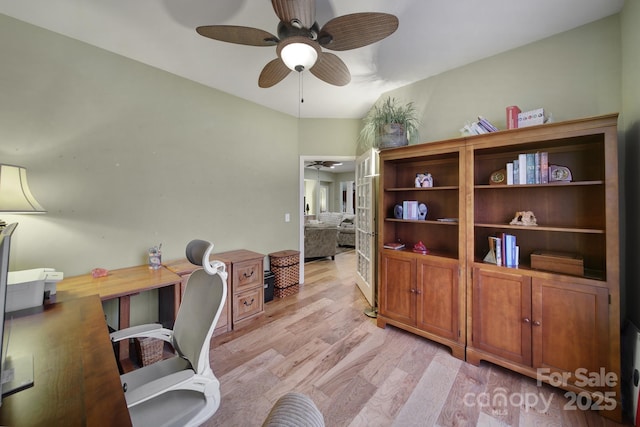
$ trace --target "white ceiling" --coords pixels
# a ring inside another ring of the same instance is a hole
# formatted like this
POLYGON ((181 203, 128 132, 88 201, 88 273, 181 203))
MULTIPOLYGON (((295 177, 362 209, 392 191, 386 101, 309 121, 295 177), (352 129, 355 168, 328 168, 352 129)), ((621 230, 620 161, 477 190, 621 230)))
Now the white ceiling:
POLYGON ((625 0, 348 0, 316 0, 316 19, 320 27, 331 18, 351 13, 371 11, 391 13, 399 17, 399 29, 388 38, 367 47, 345 52, 334 52, 347 64, 353 80, 345 87, 335 87, 321 81, 307 72, 302 73, 303 103, 299 103, 299 76, 294 72, 272 88, 260 89, 256 83, 264 64, 276 57, 275 47, 256 47, 236 45, 212 40, 198 35, 194 28, 203 25, 228 24, 254 27, 276 34, 278 21, 268 0, 0 0, 0 13, 73 38, 296 117, 323 118, 362 118, 381 93, 579 26, 619 12, 625 0))

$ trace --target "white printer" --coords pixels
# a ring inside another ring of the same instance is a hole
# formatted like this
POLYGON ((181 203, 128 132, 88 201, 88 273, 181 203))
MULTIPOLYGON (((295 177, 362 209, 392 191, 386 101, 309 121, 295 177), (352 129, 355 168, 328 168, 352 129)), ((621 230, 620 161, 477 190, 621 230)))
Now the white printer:
POLYGON ((56 294, 56 283, 63 279, 63 273, 56 271, 52 268, 38 268, 34 269, 9 272, 5 312, 15 311, 38 306, 43 304, 44 299, 56 294))

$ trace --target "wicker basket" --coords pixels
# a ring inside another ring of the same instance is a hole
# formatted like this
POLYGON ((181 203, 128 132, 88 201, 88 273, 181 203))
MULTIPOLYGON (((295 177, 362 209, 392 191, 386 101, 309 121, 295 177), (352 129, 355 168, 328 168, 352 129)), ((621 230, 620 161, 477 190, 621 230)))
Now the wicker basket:
POLYGON ((138 364, 141 366, 146 366, 159 361, 163 358, 164 341, 156 338, 137 338, 135 341, 136 350, 138 358, 138 364))
POLYGON ((271 270, 273 273, 275 278, 274 283, 274 296, 278 296, 276 292, 280 289, 288 288, 299 283, 299 251, 291 250, 285 250, 269 254, 271 270))

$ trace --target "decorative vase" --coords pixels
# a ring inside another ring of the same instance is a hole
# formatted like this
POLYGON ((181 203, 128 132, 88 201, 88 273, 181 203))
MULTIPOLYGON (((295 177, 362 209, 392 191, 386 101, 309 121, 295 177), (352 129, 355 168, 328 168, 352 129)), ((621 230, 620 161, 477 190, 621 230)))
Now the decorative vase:
POLYGON ((381 149, 397 147, 408 145, 408 141, 406 132, 405 128, 402 124, 396 123, 390 123, 385 125, 380 129, 379 142, 379 148, 381 149))

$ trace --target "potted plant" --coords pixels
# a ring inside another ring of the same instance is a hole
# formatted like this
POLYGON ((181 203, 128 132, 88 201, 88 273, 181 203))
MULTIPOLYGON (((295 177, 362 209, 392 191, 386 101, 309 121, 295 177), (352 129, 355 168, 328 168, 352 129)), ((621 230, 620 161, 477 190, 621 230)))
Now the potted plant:
POLYGON ((382 149, 406 145, 408 144, 409 139, 416 140, 418 136, 418 130, 419 122, 413 101, 403 105, 396 99, 388 96, 381 104, 377 104, 372 108, 364 119, 364 125, 360 134, 361 139, 368 145, 382 149))

